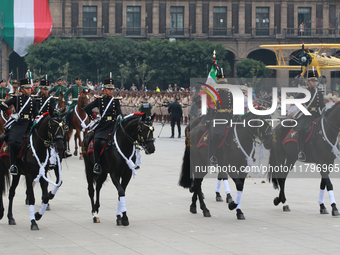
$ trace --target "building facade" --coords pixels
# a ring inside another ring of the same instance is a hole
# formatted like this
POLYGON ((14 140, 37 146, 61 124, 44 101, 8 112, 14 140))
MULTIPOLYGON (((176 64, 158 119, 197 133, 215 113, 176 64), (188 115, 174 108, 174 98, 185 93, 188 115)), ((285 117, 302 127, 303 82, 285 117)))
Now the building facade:
MULTIPOLYGON (((81 0, 49 0, 51 14, 53 21, 53 28, 51 36, 64 38, 77 37, 87 38, 91 40, 101 40, 106 38, 123 36, 132 38, 136 40, 145 40, 152 37, 174 40, 189 39, 208 40, 213 42, 222 43, 229 52, 228 59, 232 67, 239 61, 249 58, 260 60, 267 64, 276 64, 276 58, 274 52, 262 49, 258 45, 267 44, 308 43, 330 43, 339 42, 338 22, 340 7, 340 1, 334 0, 313 0, 307 1, 293 0, 289 1, 281 0, 266 0, 262 1, 240 0, 219 1, 215 0, 205 1, 184 0, 180 1, 150 0, 91 0, 87 1, 81 0)), ((3 52, 4 74, 8 73, 10 64, 12 50, 3 42, 3 52)), ((272 77, 283 78, 293 77, 296 73, 286 70, 277 70, 272 77)), ((337 72, 328 72, 323 73, 328 77, 337 76, 337 72)), ((289 62, 292 52, 285 52, 284 58, 289 62)), ((235 76, 235 70, 229 76, 235 76)))

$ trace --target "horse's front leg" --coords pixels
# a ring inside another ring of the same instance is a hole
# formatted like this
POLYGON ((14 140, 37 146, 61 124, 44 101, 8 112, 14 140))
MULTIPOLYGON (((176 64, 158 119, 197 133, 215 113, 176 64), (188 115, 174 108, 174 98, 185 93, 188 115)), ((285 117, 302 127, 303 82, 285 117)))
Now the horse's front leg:
POLYGON ((35 206, 35 200, 33 188, 33 179, 30 175, 26 173, 26 183, 27 193, 29 200, 29 209, 31 225, 31 230, 39 230, 38 226, 36 222, 34 204, 35 206))
POLYGON ((241 200, 244 186, 245 178, 241 177, 243 178, 232 178, 235 183, 237 191, 236 193, 235 200, 230 203, 229 203, 228 207, 230 210, 234 210, 236 208, 237 213, 236 214, 238 220, 244 220, 245 218, 243 213, 241 210, 241 200))
POLYGON ((74 136, 75 147, 74 156, 77 156, 78 152, 78 148, 77 139, 81 139, 79 137, 79 132, 77 128, 74 136))
POLYGON ((200 203, 200 207, 203 212, 203 216, 206 217, 211 217, 210 211, 209 211, 204 202, 204 198, 202 190, 202 184, 203 178, 199 178, 194 180, 195 184, 195 192, 196 192, 200 203))
POLYGON ((325 173, 321 173, 322 177, 322 179, 320 185, 319 200, 318 200, 320 208, 320 213, 323 214, 328 214, 328 212, 324 205, 324 197, 325 189, 327 186, 328 195, 329 193, 330 202, 332 209, 332 216, 339 216, 340 214, 336 206, 336 202, 334 196, 333 186, 329 178, 328 173, 329 172, 325 173))
POLYGON ((115 175, 114 173, 110 172, 111 179, 116 188, 118 192, 118 199, 116 215, 116 222, 118 226, 123 225, 123 226, 127 226, 130 224, 129 223, 126 211, 127 211, 126 206, 125 195, 125 191, 119 181, 120 177, 119 175, 115 175))
POLYGON ((16 222, 14 218, 13 217, 13 212, 12 210, 13 206, 13 202, 15 194, 16 187, 17 187, 19 182, 20 176, 20 174, 13 176, 11 186, 9 190, 9 194, 8 197, 9 201, 7 217, 8 217, 8 221, 9 225, 16 225, 16 222))
MULTIPOLYGON (((100 202, 100 192, 101 188, 107 177, 107 173, 102 172, 99 176, 96 182, 96 201, 94 204, 93 201, 93 193, 92 196, 91 203, 93 203, 92 206, 92 209, 93 223, 99 223, 100 221, 98 214, 99 214, 100 202)), ((92 169, 91 170, 92 172, 92 169)), ((89 194, 90 196, 90 193, 89 194)))

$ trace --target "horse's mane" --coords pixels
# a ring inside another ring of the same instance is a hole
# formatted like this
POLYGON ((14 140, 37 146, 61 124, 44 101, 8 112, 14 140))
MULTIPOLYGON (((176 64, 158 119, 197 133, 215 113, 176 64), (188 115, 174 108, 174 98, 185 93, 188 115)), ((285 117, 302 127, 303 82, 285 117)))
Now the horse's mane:
POLYGON ((337 102, 329 109, 324 113, 323 112, 324 116, 329 116, 331 112, 333 112, 335 108, 336 108, 340 105, 340 101, 337 102))
POLYGON ((122 124, 126 124, 133 120, 141 118, 144 114, 145 113, 132 113, 134 114, 130 114, 126 116, 125 116, 121 122, 122 124))

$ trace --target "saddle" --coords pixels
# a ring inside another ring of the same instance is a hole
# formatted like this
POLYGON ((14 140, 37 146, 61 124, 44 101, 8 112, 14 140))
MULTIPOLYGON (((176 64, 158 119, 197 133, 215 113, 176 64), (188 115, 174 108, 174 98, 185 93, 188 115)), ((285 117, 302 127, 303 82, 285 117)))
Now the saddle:
MULTIPOLYGON (((289 142, 293 142, 297 143, 298 135, 298 128, 296 127, 292 128, 291 129, 287 135, 282 142, 282 144, 285 144, 289 142)), ((312 125, 306 130, 306 134, 308 134, 304 142, 305 143, 307 143, 309 141, 312 136, 314 129, 315 131, 315 125, 317 124, 317 120, 319 119, 315 119, 312 123, 312 125)))
MULTIPOLYGON (((29 146, 29 140, 25 138, 27 138, 30 132, 28 131, 24 137, 24 138, 21 144, 21 148, 18 155, 17 154, 17 159, 22 158, 23 160, 23 156, 25 155, 26 150, 29 146)), ((7 142, 5 141, 4 141, 1 146, 0 151, 0 158, 5 157, 9 157, 9 146, 7 142)))
MULTIPOLYGON (((209 129, 204 132, 196 146, 198 148, 204 146, 208 147, 209 142, 210 141, 208 140, 213 138, 214 134, 211 134, 209 139, 209 136, 208 134, 209 130, 209 129)), ((227 128, 224 135, 223 139, 222 139, 220 144, 218 144, 217 148, 221 148, 223 145, 226 139, 228 134, 229 128, 227 128)))

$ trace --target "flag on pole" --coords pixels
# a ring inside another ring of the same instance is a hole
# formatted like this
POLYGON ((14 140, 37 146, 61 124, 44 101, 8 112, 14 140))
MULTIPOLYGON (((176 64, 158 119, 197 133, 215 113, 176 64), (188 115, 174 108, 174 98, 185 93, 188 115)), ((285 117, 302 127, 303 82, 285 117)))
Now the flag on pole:
MULTIPOLYGON (((216 78, 218 75, 218 70, 217 61, 213 60, 214 62, 208 75, 206 82, 206 84, 211 86, 213 89, 217 83, 216 78)), ((201 90, 200 95, 201 97, 203 94, 207 94, 207 92, 205 90, 209 91, 210 92, 209 96, 207 95, 207 104, 210 108, 214 109, 216 100, 218 99, 215 92, 210 88, 207 86, 203 86, 203 90, 201 90), (214 99, 210 96, 212 95, 214 98, 214 99)))
POLYGON ((49 7, 48 0, 0 0, 0 10, 3 14, 3 38, 6 42, 21 58, 27 54, 27 46, 34 44, 38 44, 42 42, 50 35, 52 28, 52 20, 49 7))

